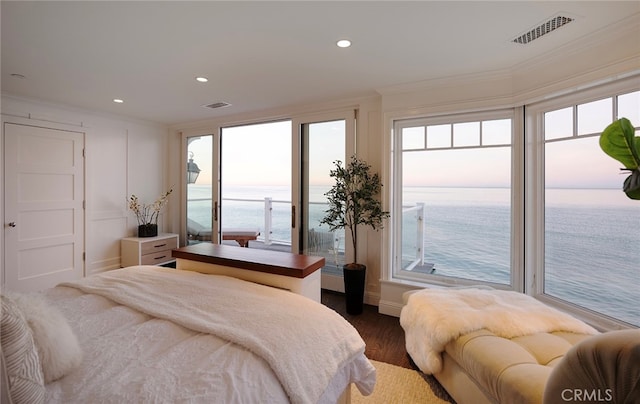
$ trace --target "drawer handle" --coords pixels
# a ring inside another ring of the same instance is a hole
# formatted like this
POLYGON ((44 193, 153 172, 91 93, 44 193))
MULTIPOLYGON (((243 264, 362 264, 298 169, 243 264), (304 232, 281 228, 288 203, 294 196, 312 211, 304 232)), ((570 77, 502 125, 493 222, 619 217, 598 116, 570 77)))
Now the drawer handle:
POLYGON ((158 248, 163 247, 167 245, 165 242, 164 244, 154 245, 154 248, 158 248))
POLYGON ((167 257, 165 256, 167 255, 163 255, 163 256, 153 258, 156 260, 160 260, 167 257))

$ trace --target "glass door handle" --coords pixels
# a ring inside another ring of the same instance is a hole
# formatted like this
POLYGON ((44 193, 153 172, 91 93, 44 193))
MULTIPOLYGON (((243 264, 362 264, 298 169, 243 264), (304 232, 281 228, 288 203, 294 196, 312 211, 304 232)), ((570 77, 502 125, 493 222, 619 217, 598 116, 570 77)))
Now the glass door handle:
POLYGON ((291 226, 292 228, 296 228, 296 212, 295 205, 292 206, 291 215, 291 226))

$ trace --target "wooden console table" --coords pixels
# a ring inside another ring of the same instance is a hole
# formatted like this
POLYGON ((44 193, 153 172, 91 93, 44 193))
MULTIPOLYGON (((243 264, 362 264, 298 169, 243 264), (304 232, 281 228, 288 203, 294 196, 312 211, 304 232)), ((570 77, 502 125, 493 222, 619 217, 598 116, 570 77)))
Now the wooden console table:
POLYGON ((249 249, 226 245, 207 243, 200 243, 172 250, 172 255, 176 260, 176 269, 181 270, 190 270, 198 272, 228 276, 289 290, 320 302, 321 291, 321 273, 319 269, 325 265, 325 259, 321 257, 302 255, 284 252, 256 249, 249 249))

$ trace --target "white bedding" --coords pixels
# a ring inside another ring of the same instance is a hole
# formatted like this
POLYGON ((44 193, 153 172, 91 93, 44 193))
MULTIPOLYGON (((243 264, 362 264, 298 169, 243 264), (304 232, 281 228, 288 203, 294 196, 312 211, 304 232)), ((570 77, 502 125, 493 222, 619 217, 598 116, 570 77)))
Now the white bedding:
MULTIPOLYGON (((325 349, 313 350, 322 345, 318 340, 301 334, 286 315, 271 314, 266 306, 246 311, 261 313, 263 318, 279 330, 276 334, 285 350, 275 355, 286 357, 289 347, 296 353, 295 358, 278 364, 270 364, 255 353, 255 346, 243 346, 220 337, 192 330, 183 322, 159 318, 119 304, 111 299, 94 294, 87 294, 75 288, 60 286, 46 292, 46 296, 63 312, 77 335, 84 354, 83 365, 64 378, 47 386, 47 402, 205 402, 228 403, 335 402, 349 383, 354 382, 366 395, 372 391, 375 380, 375 370, 364 354, 364 343, 350 356, 338 357, 339 366, 328 373, 322 362, 326 360, 325 349), (299 385, 283 376, 283 366, 291 371, 298 369, 299 385), (307 351, 299 354, 293 342, 306 339, 307 351), (276 325, 279 317, 286 325, 276 325), (308 373, 315 367, 314 375, 308 373), (319 390, 318 381, 324 386, 319 390)), ((275 300, 281 308, 293 304, 300 307, 301 297, 287 292, 233 279, 234 289, 216 291, 212 299, 197 299, 200 303, 210 301, 213 307, 223 302, 233 302, 239 286, 244 284, 254 294, 257 286, 266 290, 267 295, 277 294, 275 300), (221 293, 230 294, 226 300, 221 293)), ((189 278, 203 284, 208 283, 227 284, 228 278, 189 272, 189 278)), ((175 295, 160 289, 159 297, 172 304, 177 302, 175 295)), ((152 270, 179 276, 170 282, 181 284, 181 271, 162 269, 152 270)), ((193 313, 206 308, 193 306, 189 303, 185 308, 193 307, 193 313)), ((138 274, 149 270, 139 267, 138 274)), ((353 335, 348 334, 347 340, 353 341, 353 335)), ((125 270, 110 271, 125 274, 125 270)), ((194 296, 202 296, 194 289, 194 296)), ((234 312, 223 308, 222 312, 234 312)), ((241 323, 237 317, 233 323, 241 323)), ((127 278, 124 283, 134 282, 127 278)), ((339 354, 334 350, 330 355, 339 354)))

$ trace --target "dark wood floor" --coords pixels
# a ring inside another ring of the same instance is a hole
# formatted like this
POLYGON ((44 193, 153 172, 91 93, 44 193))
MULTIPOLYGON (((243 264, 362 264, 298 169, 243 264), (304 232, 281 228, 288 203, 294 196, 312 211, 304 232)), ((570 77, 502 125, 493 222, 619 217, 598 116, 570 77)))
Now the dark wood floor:
POLYGON ((391 364, 409 369, 416 370, 429 386, 435 396, 450 403, 455 404, 455 402, 433 376, 422 373, 412 361, 406 351, 404 339, 404 331, 400 325, 399 318, 378 313, 378 306, 364 305, 363 313, 358 315, 351 315, 346 313, 345 298, 343 294, 322 289, 321 302, 341 315, 355 327, 362 337, 366 344, 365 355, 370 359, 391 364))
POLYGON ((392 364, 411 369, 416 369, 412 365, 405 348, 404 335, 404 331, 400 325, 399 318, 378 313, 378 307, 369 305, 364 305, 363 313, 358 315, 351 315, 346 313, 345 298, 343 294, 326 290, 322 290, 322 303, 331 308, 340 314, 355 327, 362 337, 366 344, 365 355, 370 359, 392 364))

